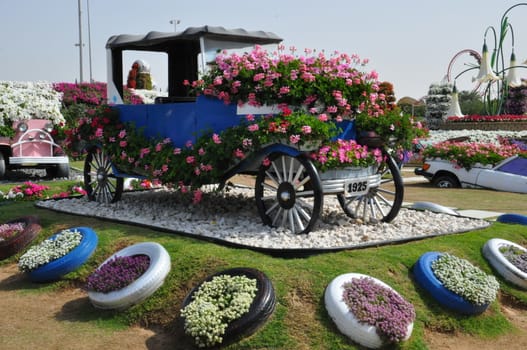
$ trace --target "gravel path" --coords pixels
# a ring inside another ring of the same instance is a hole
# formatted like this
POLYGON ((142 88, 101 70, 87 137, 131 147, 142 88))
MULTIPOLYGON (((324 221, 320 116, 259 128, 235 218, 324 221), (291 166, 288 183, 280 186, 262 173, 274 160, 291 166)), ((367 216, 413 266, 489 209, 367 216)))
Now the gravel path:
POLYGON ((252 188, 234 187, 224 195, 213 193, 205 193, 199 206, 190 204, 190 200, 177 193, 167 190, 158 190, 123 193, 122 201, 112 204, 102 204, 91 202, 84 198, 75 198, 37 202, 37 206, 63 212, 97 217, 145 225, 152 227, 228 242, 254 248, 303 250, 304 249, 336 249, 366 246, 417 239, 439 235, 463 232, 486 227, 490 225, 489 221, 402 208, 396 219, 391 223, 367 224, 358 224, 344 214, 334 196, 325 196, 323 212, 318 221, 315 230, 306 235, 295 235, 285 229, 273 228, 263 225, 257 211, 252 188))

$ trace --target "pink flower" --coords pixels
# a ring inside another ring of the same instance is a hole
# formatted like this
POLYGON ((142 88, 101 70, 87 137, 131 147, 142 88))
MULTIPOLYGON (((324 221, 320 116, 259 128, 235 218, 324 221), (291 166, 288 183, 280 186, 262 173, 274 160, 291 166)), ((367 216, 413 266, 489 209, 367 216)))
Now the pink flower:
POLYGON ((302 126, 302 132, 305 134, 309 134, 313 131, 312 130, 311 126, 307 125, 303 125, 305 126, 302 126))
POLYGON ((300 135, 292 135, 289 137, 289 141, 293 144, 297 144, 300 140, 300 135))
POLYGON ((186 163, 189 164, 193 164, 195 161, 195 157, 193 156, 187 156, 186 159, 186 163))
POLYGON ((220 136, 218 134, 214 133, 212 136, 213 142, 216 144, 221 144, 222 142, 220 136))
POLYGON ((235 157, 242 159, 245 157, 244 152, 238 148, 234 152, 235 157))
POLYGON ((328 116, 327 115, 323 113, 324 114, 320 114, 318 117, 319 120, 325 122, 329 121, 328 120, 328 116))
POLYGON ((247 128, 249 131, 254 132, 258 130, 259 130, 259 125, 257 124, 250 124, 247 128))
POLYGON ((181 148, 174 148, 173 154, 175 155, 179 155, 181 152, 181 148))
POLYGON ((127 146, 127 141, 120 141, 119 143, 120 147, 124 147, 123 148, 127 146))
POLYGON ((254 115, 250 114, 249 113, 246 117, 246 120, 250 122, 253 122, 255 119, 254 115))
POLYGON ((95 136, 98 137, 102 137, 103 135, 103 129, 101 128, 97 128, 95 132, 95 136))
POLYGON ((272 163, 271 162, 269 158, 267 157, 263 159, 262 164, 267 167, 268 166, 272 163))
POLYGON ((126 129, 125 131, 124 129, 120 131, 118 135, 118 137, 122 139, 123 138, 126 136, 126 129))
POLYGON ((197 204, 201 202, 203 193, 201 192, 203 191, 199 190, 200 189, 194 191, 193 202, 193 204, 197 204))
POLYGON ((158 143, 155 148, 156 152, 160 152, 162 149, 162 144, 158 143))

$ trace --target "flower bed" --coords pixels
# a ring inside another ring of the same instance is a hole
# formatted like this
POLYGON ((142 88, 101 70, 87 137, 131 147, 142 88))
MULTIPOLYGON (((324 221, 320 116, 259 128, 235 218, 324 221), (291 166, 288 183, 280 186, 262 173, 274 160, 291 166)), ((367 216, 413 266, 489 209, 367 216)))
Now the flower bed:
POLYGON ((521 288, 527 290, 527 248, 513 242, 497 238, 493 238, 486 242, 483 248, 483 255, 488 260, 491 265, 504 279, 521 288))
POLYGON ((260 271, 249 268, 233 268, 210 276, 203 281, 188 294, 183 302, 181 313, 184 324, 185 333, 194 339, 195 343, 198 347, 209 347, 229 344, 243 336, 249 335, 258 329, 274 311, 275 301, 274 289, 269 279, 260 271))
POLYGON ((0 225, 0 259, 5 259, 17 253, 23 249, 36 238, 41 228, 37 217, 29 216, 12 220, 0 225))
POLYGON ((88 277, 86 287, 90 301, 94 307, 101 309, 111 309, 122 310, 139 303, 146 299, 159 289, 162 285, 171 268, 170 256, 164 247, 158 243, 152 242, 142 242, 127 247, 115 253, 107 259, 88 277))
POLYGON ((415 318, 415 311, 412 305, 401 297, 397 292, 381 281, 366 275, 354 273, 348 273, 336 277, 327 287, 325 293, 325 303, 326 309, 340 331, 356 342, 369 348, 377 348, 409 339, 411 335, 415 318))
POLYGON ((430 293, 435 300, 445 307, 461 313, 470 315, 484 312, 496 297, 500 286, 494 276, 488 275, 476 267, 466 260, 456 257, 452 255, 435 252, 429 252, 422 255, 418 260, 413 269, 415 278, 419 285, 430 293))
POLYGON ((62 230, 39 244, 31 247, 20 258, 18 264, 19 269, 29 275, 30 279, 36 282, 45 282, 58 279, 59 277, 76 269, 84 263, 92 254, 97 246, 98 238, 94 231, 86 227, 78 227, 69 229, 62 230))

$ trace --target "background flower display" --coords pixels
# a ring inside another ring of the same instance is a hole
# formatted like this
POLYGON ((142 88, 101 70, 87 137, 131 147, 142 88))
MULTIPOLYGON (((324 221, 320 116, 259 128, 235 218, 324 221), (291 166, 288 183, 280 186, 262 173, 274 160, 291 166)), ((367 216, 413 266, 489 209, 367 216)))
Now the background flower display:
POLYGON ((505 139, 501 139, 501 144, 489 143, 467 142, 458 142, 446 141, 427 146, 422 152, 423 158, 439 158, 451 161, 459 167, 469 170, 477 163, 484 165, 494 165, 507 158, 516 155, 523 156, 527 156, 527 152, 521 149, 519 145, 511 143, 505 139))
POLYGON ((41 119, 48 119, 55 125, 63 124, 66 121, 61 113, 61 93, 54 90, 52 84, 43 82, 22 82, 0 81, 0 136, 12 136, 14 132, 11 127, 11 123, 27 120, 34 118, 41 119))

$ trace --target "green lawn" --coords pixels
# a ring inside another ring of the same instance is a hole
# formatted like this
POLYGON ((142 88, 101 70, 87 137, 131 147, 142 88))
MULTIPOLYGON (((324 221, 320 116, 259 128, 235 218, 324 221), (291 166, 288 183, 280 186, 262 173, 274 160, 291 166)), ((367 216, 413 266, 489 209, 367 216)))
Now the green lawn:
MULTIPOLYGON (((459 332, 488 339, 513 332, 512 326, 500 309, 498 300, 482 315, 471 317, 461 316, 445 310, 441 307, 412 281, 412 267, 420 255, 428 251, 448 252, 467 259, 490 274, 492 270, 481 254, 482 245, 490 238, 499 237, 527 246, 527 230, 522 226, 496 223, 486 229, 468 233, 440 237, 396 245, 294 257, 278 257, 245 249, 231 248, 195 239, 135 226, 60 213, 34 207, 31 202, 19 202, 0 206, 0 223, 18 217, 21 213, 37 215, 41 218, 43 229, 37 240, 42 240, 57 231, 70 226, 88 226, 93 228, 99 236, 99 245, 94 255, 78 270, 65 276, 63 280, 45 285, 36 285, 29 282, 19 291, 23 294, 82 286, 86 278, 103 260, 116 251, 135 242, 152 241, 161 243, 169 252, 172 260, 172 269, 163 286, 151 297, 142 303, 122 312, 103 312, 88 305, 71 317, 109 329, 135 324, 164 327, 172 332, 177 339, 184 339, 177 319, 179 308, 184 297, 192 287, 207 275, 232 267, 252 267, 264 271, 271 279, 277 294, 277 307, 271 319, 254 336, 227 347, 227 349, 356 349, 345 336, 341 335, 327 315, 323 301, 324 289, 333 278, 343 273, 354 272, 368 274, 389 284, 415 306, 417 315, 412 338, 400 348, 407 349, 425 349, 424 332, 425 327, 446 332, 459 332)), ((500 279, 502 296, 510 296, 525 306, 527 302, 527 294, 500 279)), ((1 262, 0 265, 16 263, 18 255, 1 262)), ((188 348, 189 344, 182 340, 181 349, 188 348)))

